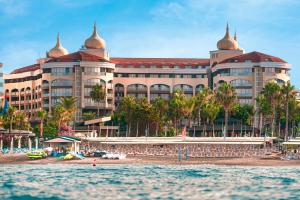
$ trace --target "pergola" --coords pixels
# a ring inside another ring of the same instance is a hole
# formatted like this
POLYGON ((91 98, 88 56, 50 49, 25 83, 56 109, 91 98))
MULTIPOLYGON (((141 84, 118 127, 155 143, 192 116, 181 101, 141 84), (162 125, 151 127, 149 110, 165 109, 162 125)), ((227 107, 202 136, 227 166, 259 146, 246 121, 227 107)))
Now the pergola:
MULTIPOLYGON (((13 149, 14 143, 15 138, 18 142, 18 148, 21 148, 21 139, 24 138, 28 138, 28 146, 31 151, 32 146, 32 142, 31 138, 35 137, 35 135, 32 131, 26 130, 18 130, 14 129, 10 131, 6 129, 0 128, 0 150, 4 149, 3 148, 3 143, 4 139, 6 139, 10 140, 10 150, 12 153, 13 149)), ((36 149, 38 146, 38 142, 37 137, 35 142, 36 144, 36 149)))
POLYGON ((74 151, 79 153, 80 147, 81 140, 77 138, 66 136, 60 136, 53 139, 48 140, 44 142, 48 147, 52 147, 53 149, 61 147, 69 147, 74 151))

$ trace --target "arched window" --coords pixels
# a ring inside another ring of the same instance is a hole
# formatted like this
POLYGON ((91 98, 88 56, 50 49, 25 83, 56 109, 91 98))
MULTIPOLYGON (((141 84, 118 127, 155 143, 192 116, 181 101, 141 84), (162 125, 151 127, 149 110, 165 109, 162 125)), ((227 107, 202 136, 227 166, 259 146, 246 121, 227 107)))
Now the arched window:
POLYGON ((155 84, 150 87, 150 92, 155 91, 163 91, 170 92, 170 86, 163 84, 155 84))
POLYGON ((218 83, 219 84, 225 83, 227 82, 223 80, 219 80, 218 83))
POLYGON ((196 86, 196 92, 200 92, 205 86, 202 84, 200 84, 196 86))
POLYGON ((147 97, 147 86, 142 84, 132 84, 127 86, 127 95, 129 96, 133 96, 139 99, 147 97))
POLYGON ((150 87, 150 99, 152 102, 155 98, 160 97, 163 99, 168 100, 170 99, 170 86, 163 84, 155 84, 150 87))

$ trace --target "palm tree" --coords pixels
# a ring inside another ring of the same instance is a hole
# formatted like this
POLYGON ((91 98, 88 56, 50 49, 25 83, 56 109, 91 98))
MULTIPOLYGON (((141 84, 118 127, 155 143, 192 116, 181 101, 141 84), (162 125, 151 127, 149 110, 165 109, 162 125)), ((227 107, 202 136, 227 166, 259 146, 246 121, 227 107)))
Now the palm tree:
POLYGON ((67 118, 65 114, 65 110, 63 106, 59 105, 56 105, 53 110, 53 114, 52 119, 56 125, 58 130, 59 130, 62 125, 66 120, 66 118, 67 118))
POLYGON ((58 105, 62 107, 64 111, 63 121, 68 125, 69 123, 70 122, 74 120, 74 116, 77 110, 77 104, 76 106, 77 100, 77 98, 75 97, 62 97, 58 103, 58 105))
POLYGON ((192 115, 195 105, 195 98, 193 97, 189 98, 185 98, 184 101, 183 114, 185 118, 186 122, 185 127, 191 126, 190 125, 192 115))
POLYGON ((13 127, 13 122, 14 122, 17 111, 15 107, 12 107, 10 106, 7 111, 6 115, 5 115, 4 119, 9 125, 9 133, 11 136, 11 134, 13 127))
POLYGON ((284 137, 285 141, 287 141, 288 135, 289 118, 289 104, 290 100, 294 98, 295 95, 294 88, 295 90, 294 86, 291 85, 289 81, 288 80, 287 84, 283 85, 281 88, 281 92, 283 96, 283 99, 285 103, 285 128, 284 137))
POLYGON ((221 105, 216 101, 216 96, 214 95, 213 94, 208 102, 207 100, 206 108, 207 112, 207 116, 210 121, 212 124, 213 137, 215 137, 215 133, 214 122, 217 116, 221 109, 221 105))
POLYGON ((134 112, 136 104, 136 99, 134 97, 130 96, 127 96, 123 98, 120 105, 118 109, 118 114, 119 112, 120 116, 125 116, 125 120, 127 124, 126 134, 126 138, 128 135, 128 131, 130 135, 132 121, 134 117, 134 112))
POLYGON ((166 114, 168 109, 168 105, 166 100, 161 98, 162 97, 158 97, 154 99, 153 106, 153 118, 155 122, 156 126, 155 135, 158 136, 158 132, 161 124, 164 124, 166 120, 166 114))
POLYGON ((104 89, 103 85, 97 84, 94 86, 93 87, 91 91, 90 90, 90 95, 93 101, 97 102, 98 106, 97 113, 97 117, 100 117, 100 103, 104 100, 105 100, 106 95, 105 88, 104 89))
POLYGON ((47 111, 46 111, 42 109, 41 110, 37 112, 37 116, 39 117, 40 121, 40 136, 42 139, 43 135, 43 129, 44 121, 47 115, 47 111))
POLYGON ((207 98, 211 92, 211 90, 210 89, 205 87, 201 91, 196 94, 195 99, 194 117, 196 120, 197 118, 198 126, 202 125, 201 124, 201 110, 203 105, 207 100, 207 98))
POLYGON ((175 129, 175 133, 177 136, 177 128, 178 122, 181 122, 181 120, 184 116, 185 98, 185 96, 182 90, 176 90, 173 94, 169 104, 169 114, 174 123, 175 129))
POLYGON ((273 82, 268 82, 265 86, 262 91, 262 94, 265 96, 266 100, 266 101, 270 107, 271 115, 271 134, 273 138, 274 133, 275 123, 276 113, 276 109, 278 106, 281 95, 280 92, 280 87, 277 83, 273 82))
POLYGON ((257 106, 258 111, 257 111, 259 115, 259 127, 260 137, 262 133, 262 128, 264 123, 264 119, 269 113, 270 115, 270 107, 265 96, 263 94, 259 94, 259 95, 256 99, 256 100, 258 104, 258 108, 257 106))
POLYGON ((236 93, 234 88, 229 84, 225 83, 223 83, 218 87, 216 95, 216 100, 222 105, 223 105, 225 113, 225 121, 224 134, 224 138, 226 138, 228 130, 228 124, 229 112, 232 110, 236 103, 237 99, 236 93))
POLYGON ((86 120, 90 120, 95 119, 96 115, 94 112, 86 112, 82 114, 83 119, 86 120))

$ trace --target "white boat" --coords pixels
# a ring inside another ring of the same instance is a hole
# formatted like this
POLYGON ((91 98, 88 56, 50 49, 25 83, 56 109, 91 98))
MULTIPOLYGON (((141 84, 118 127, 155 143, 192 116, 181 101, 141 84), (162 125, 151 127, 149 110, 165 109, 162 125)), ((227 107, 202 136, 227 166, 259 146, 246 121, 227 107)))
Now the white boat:
POLYGON ((126 158, 126 154, 120 153, 122 154, 114 153, 107 153, 105 156, 104 154, 102 158, 109 159, 125 159, 126 158))

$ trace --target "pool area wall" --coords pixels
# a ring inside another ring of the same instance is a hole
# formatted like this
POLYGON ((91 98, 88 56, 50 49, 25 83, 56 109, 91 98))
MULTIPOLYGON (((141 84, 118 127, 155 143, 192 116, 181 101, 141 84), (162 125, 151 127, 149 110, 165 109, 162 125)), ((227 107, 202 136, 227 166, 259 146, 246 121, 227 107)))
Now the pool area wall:
POLYGON ((111 144, 96 142, 92 142, 88 144, 94 149, 104 150, 115 153, 124 153, 131 156, 166 156, 175 157, 179 156, 180 152, 184 155, 188 155, 189 157, 202 158, 234 158, 257 157, 262 157, 277 149, 273 146, 266 146, 262 144, 216 144, 212 143, 208 144, 194 143, 188 143, 184 144, 180 143, 164 144, 133 144, 129 143, 125 144, 111 144))

